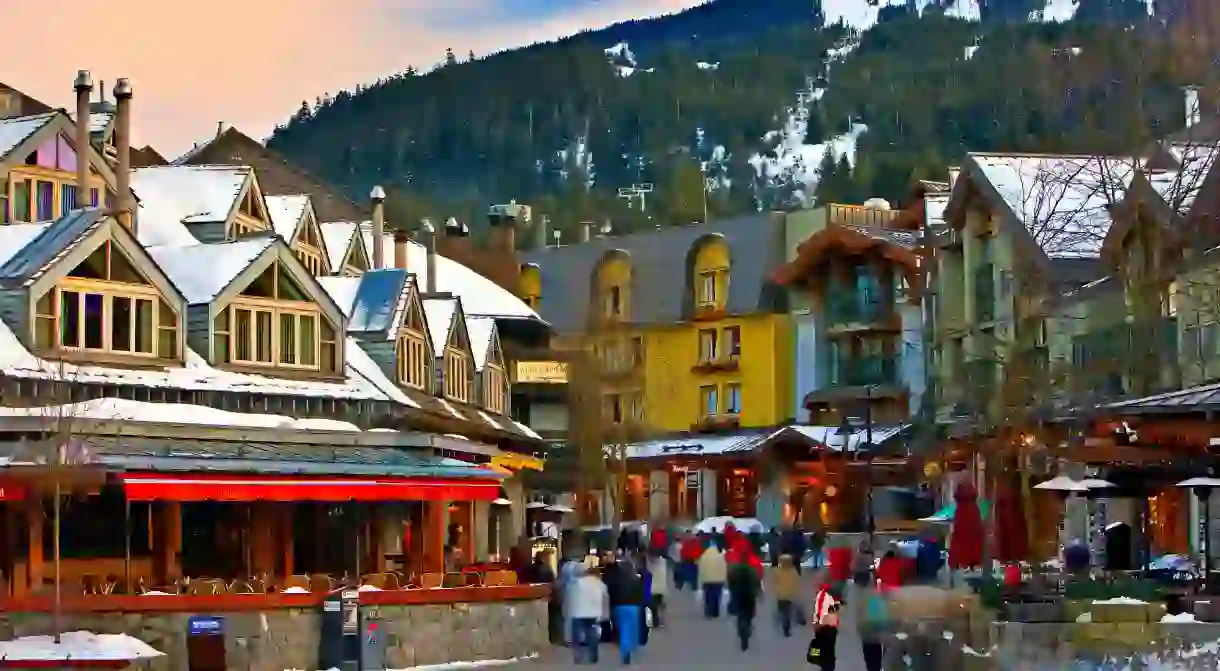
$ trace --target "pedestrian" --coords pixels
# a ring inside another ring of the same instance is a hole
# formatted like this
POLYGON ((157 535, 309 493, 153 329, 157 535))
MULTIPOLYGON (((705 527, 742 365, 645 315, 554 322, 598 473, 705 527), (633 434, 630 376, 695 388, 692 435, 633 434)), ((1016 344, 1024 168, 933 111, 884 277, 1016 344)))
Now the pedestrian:
POLYGON ((800 575, 803 562, 807 549, 807 540, 804 532, 799 526, 793 528, 791 532, 788 553, 792 555, 796 571, 800 575))
POLYGON ((852 579, 858 582, 861 579, 870 580, 873 569, 874 559, 874 552, 868 540, 860 542, 852 563, 852 579))
POLYGON ((889 625, 888 604, 884 596, 887 586, 881 580, 875 583, 867 582, 857 582, 853 598, 847 605, 854 610, 854 618, 861 643, 863 657, 867 671, 881 671, 883 658, 883 639, 889 625))
POLYGON ((811 556, 812 564, 814 568, 823 568, 823 553, 825 546, 825 539, 821 532, 815 531, 809 535, 809 546, 808 550, 811 556))
POLYGON ((742 548, 742 553, 738 555, 738 559, 728 568, 727 585, 741 651, 748 651, 753 629, 753 622, 757 609, 757 603, 761 590, 760 576, 757 569, 747 560, 754 555, 744 555, 745 548, 742 548))
POLYGON ((572 621, 574 663, 580 665, 587 658, 588 663, 598 664, 598 647, 600 642, 599 623, 604 618, 608 619, 609 607, 608 590, 601 578, 591 572, 587 564, 573 562, 572 584, 568 594, 569 611, 572 621))
POLYGON ((658 629, 663 627, 663 620, 666 598, 668 590, 668 577, 666 559, 660 555, 654 555, 649 560, 649 569, 652 576, 650 590, 650 605, 653 626, 658 629))
POLYGON ((697 590, 699 586, 697 565, 704 551, 703 541, 696 535, 692 534, 683 541, 680 554, 681 560, 681 580, 677 582, 677 587, 680 591, 685 585, 689 585, 692 590, 697 590))
POLYGON ((784 637, 791 637, 792 622, 796 617, 796 602, 798 597, 800 582, 800 576, 794 568, 792 555, 784 554, 778 558, 778 569, 771 575, 771 593, 776 600, 777 612, 782 633, 784 637))
POLYGON ((607 584, 614 629, 616 633, 621 660, 624 665, 630 664, 633 656, 640 643, 640 627, 643 622, 643 609, 645 594, 643 579, 628 561, 616 562, 616 578, 613 586, 607 584))
MULTIPOLYGON (((878 581, 882 582, 882 587, 886 589, 892 589, 901 586, 902 582, 902 563, 895 548, 890 548, 883 556, 878 564, 876 573, 878 581)), ((857 581, 857 585, 862 584, 857 581)))
POLYGON ((651 597, 653 574, 649 569, 646 557, 641 555, 635 558, 633 565, 637 566, 642 585, 642 594, 639 612, 639 634, 638 641, 641 648, 648 645, 650 630, 649 622, 652 604, 651 597))
POLYGON ((698 561, 697 573, 698 577, 698 583, 702 589, 704 611, 705 617, 710 619, 719 617, 721 600, 727 576, 727 564, 724 556, 717 546, 713 545, 704 550, 698 561))
POLYGON ((840 623, 839 604, 835 603, 828 607, 826 613, 819 619, 815 621, 814 630, 814 635, 810 643, 806 661, 818 666, 822 671, 836 671, 837 641, 840 623))
POLYGON ((570 602, 578 575, 578 569, 584 565, 579 560, 571 557, 565 557, 561 563, 556 582, 556 591, 559 597, 563 630, 562 635, 562 641, 564 645, 573 645, 575 641, 570 602))

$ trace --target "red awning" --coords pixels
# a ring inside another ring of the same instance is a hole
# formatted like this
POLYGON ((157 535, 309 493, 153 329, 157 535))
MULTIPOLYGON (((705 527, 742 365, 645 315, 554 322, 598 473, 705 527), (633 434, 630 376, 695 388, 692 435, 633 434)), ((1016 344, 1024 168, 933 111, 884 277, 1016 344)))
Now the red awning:
POLYGON ((17 484, 0 480, 0 501, 20 501, 25 499, 25 489, 17 484))
POLYGON ((268 475, 134 474, 124 474, 122 478, 126 497, 134 501, 168 500, 173 501, 225 501, 232 502, 261 500, 286 502, 305 501, 401 501, 418 500, 441 501, 492 501, 498 497, 499 482, 492 480, 448 480, 431 478, 341 477, 303 477, 268 475))

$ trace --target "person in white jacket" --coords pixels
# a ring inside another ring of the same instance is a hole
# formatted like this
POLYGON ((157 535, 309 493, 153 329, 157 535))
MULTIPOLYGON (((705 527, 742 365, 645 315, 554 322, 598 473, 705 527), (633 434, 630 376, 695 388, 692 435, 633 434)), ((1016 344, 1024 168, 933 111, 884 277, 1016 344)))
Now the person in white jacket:
POLYGON ((709 619, 720 617, 720 606, 727 577, 727 564, 723 553, 713 544, 706 549, 700 557, 698 563, 698 582, 703 592, 704 615, 709 619))
POLYGON ((656 553, 648 559, 648 569, 651 575, 651 591, 649 605, 652 617, 652 626, 658 628, 663 626, 662 619, 665 607, 665 600, 668 590, 669 575, 667 557, 656 553))
POLYGON ((600 641, 599 622, 608 619, 609 605, 609 594, 606 586, 600 577, 590 572, 586 565, 578 564, 573 570, 573 583, 569 588, 570 607, 569 614, 572 619, 574 662, 581 665, 585 656, 591 664, 598 664, 598 648, 600 641))

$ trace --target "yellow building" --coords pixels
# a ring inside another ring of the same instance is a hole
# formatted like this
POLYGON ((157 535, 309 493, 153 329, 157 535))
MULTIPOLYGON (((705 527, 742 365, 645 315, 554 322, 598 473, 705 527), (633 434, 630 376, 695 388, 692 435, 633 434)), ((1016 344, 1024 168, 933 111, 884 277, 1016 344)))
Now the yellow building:
MULTIPOLYGON (((665 228, 626 235, 591 236, 590 225, 578 244, 541 248, 525 254, 520 293, 563 336, 586 344, 603 364, 600 385, 605 421, 628 430, 633 443, 682 438, 701 444, 699 450, 683 450, 682 457, 698 457, 710 465, 737 439, 742 446, 794 421, 792 333, 785 291, 772 282, 769 274, 784 261, 782 219, 760 214, 689 226, 665 228)), ((725 496, 703 496, 701 507, 709 511, 732 497, 731 473, 723 473, 716 486, 725 496)), ((671 495, 668 503, 652 501, 653 517, 682 513, 676 508, 700 505, 671 495)), ((746 512, 752 512, 757 484, 735 488, 746 512)), ((628 456, 652 463, 646 449, 633 449, 628 456)), ((677 480, 692 468, 672 466, 666 470, 677 480)))

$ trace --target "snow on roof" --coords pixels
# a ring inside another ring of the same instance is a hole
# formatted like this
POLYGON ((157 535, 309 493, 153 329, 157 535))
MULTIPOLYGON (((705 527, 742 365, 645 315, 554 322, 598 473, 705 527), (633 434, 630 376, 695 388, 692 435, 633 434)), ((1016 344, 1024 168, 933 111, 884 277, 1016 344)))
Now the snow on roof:
POLYGON ((928 226, 933 227, 944 225, 944 213, 950 199, 950 193, 927 193, 924 196, 925 210, 928 226))
POLYGON ((318 282, 340 309, 346 317, 350 317, 355 298, 361 283, 361 277, 331 276, 317 278, 318 282))
POLYGON ((0 417, 37 417, 67 421, 77 419, 130 421, 181 424, 197 424, 249 428, 271 428, 343 431, 361 431, 355 424, 334 420, 319 421, 300 420, 287 416, 270 414, 233 412, 210 407, 190 404, 149 402, 110 397, 69 404, 24 408, 0 407, 0 417))
POLYGON ((1025 226, 1036 243, 1052 258, 1096 258, 1100 253, 1101 245, 1112 223, 1109 206, 1122 199, 1134 175, 1139 160, 1127 157, 1052 155, 1008 155, 972 153, 971 157, 1019 222, 1025 226))
MULTIPOLYGON (((212 367, 194 351, 187 347, 184 366, 164 369, 130 369, 47 361, 30 353, 5 322, 0 319, 0 374, 18 378, 48 380, 63 379, 78 383, 95 383, 202 391, 224 391, 312 397, 384 400, 388 395, 368 378, 364 370, 354 370, 349 357, 346 380, 339 382, 290 379, 220 370, 212 367)), ((350 358, 353 349, 360 349, 353 339, 347 337, 345 350, 350 358)))
POLYGON ((4 264, 17 255, 35 238, 45 230, 50 224, 45 222, 36 224, 11 224, 0 226, 0 265, 4 264))
POLYGON ((466 318, 466 325, 475 365, 477 371, 482 371, 486 365, 496 327, 494 318, 476 316, 466 318))
MULTIPOLYGON (((436 292, 452 294, 461 298, 463 310, 466 314, 504 318, 518 318, 540 320, 536 312, 515 295, 479 273, 460 263, 438 254, 436 262, 436 292)), ((427 252, 423 244, 410 240, 407 251, 407 268, 417 270, 417 280, 423 285, 427 285, 423 272, 427 265, 427 252)))
POLYGON ((338 273, 342 270, 341 266, 353 239, 359 228, 358 222, 325 222, 319 225, 332 272, 338 273))
POLYGON ((265 201, 267 205, 268 214, 275 232, 287 242, 291 242, 296 229, 310 202, 310 197, 306 195, 281 195, 277 196, 266 196, 265 201))
POLYGON ((435 356, 440 357, 444 355, 445 348, 449 340, 449 334, 458 304, 457 299, 452 297, 435 297, 433 298, 426 298, 421 302, 425 315, 430 338, 432 342, 435 356))
POLYGON ((1207 176, 1210 172, 1220 151, 1220 143, 1172 143, 1166 148, 1180 167, 1175 170, 1150 171, 1147 177, 1149 184, 1165 202, 1178 213, 1184 215, 1189 212, 1207 176))
POLYGON ((100 133, 105 131, 116 114, 112 112, 94 112, 89 115, 89 129, 90 133, 100 133))
POLYGON ((0 159, 4 157, 31 136, 40 130, 54 118, 58 112, 49 112, 44 114, 6 119, 0 119, 0 159))
POLYGON ((11 640, 0 642, 0 658, 12 662, 28 661, 35 662, 47 662, 59 660, 72 660, 78 663, 84 660, 99 662, 104 661, 128 661, 161 657, 165 654, 134 637, 126 634, 98 634, 87 631, 73 631, 62 633, 57 644, 54 637, 45 635, 19 637, 11 640))
POLYGON ((404 393, 387 375, 381 367, 359 346, 355 340, 349 337, 347 339, 345 350, 347 366, 352 373, 351 377, 357 377, 373 387, 390 400, 409 407, 420 408, 418 404, 404 393))
POLYGON ((137 169, 132 173, 132 188, 141 202, 138 231, 141 242, 147 245, 192 244, 196 241, 182 224, 226 221, 236 202, 239 194, 251 172, 250 168, 243 166, 157 166, 137 169))
POLYGON ((276 240, 267 234, 224 243, 202 244, 198 243, 185 246, 157 246, 148 248, 149 253, 187 300, 188 305, 196 305, 210 302, 219 294, 276 240))

